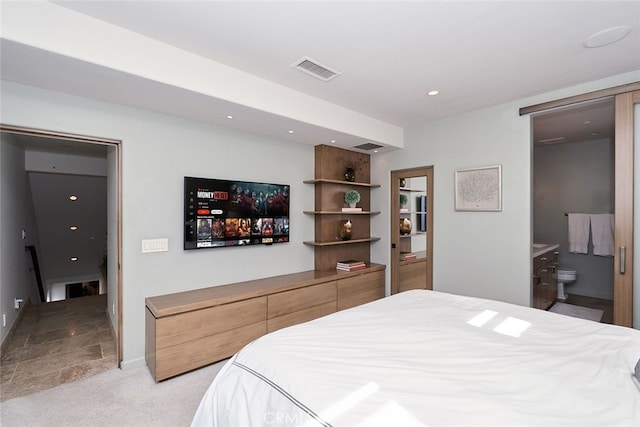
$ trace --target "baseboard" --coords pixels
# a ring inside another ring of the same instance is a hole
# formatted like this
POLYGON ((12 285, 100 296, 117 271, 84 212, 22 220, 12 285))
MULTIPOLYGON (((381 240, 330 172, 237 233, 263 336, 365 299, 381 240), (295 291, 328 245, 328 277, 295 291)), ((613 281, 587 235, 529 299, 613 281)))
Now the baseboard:
POLYGON ((11 338, 14 334, 27 308, 32 303, 29 296, 26 301, 22 306, 15 320, 8 331, 0 345, 0 357, 5 352, 11 338))
POLYGON ((613 294, 612 294, 608 292, 602 292, 590 290, 586 290, 582 289, 580 293, 575 293, 571 292, 573 295, 589 297, 607 300, 613 300, 614 298, 613 294))
POLYGON ((135 369, 147 366, 146 361, 144 357, 140 357, 142 358, 137 358, 132 360, 126 361, 123 360, 120 364, 120 368, 123 370, 128 370, 135 369))

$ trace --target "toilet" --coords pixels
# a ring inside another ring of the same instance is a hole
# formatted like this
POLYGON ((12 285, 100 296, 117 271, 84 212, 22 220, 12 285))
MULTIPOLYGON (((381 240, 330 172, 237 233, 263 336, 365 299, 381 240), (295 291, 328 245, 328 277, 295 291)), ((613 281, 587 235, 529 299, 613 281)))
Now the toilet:
POLYGON ((565 291, 565 285, 571 283, 575 281, 578 273, 574 270, 562 269, 557 269, 555 274, 557 281, 557 300, 566 300, 568 296, 565 291))

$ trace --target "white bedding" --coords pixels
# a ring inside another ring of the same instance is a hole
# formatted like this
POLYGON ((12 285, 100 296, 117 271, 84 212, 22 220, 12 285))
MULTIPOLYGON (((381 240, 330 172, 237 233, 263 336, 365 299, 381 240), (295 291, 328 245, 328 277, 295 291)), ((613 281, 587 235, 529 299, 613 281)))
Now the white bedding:
POLYGON ((640 355, 640 331, 489 300, 458 296, 432 291, 408 291, 358 307, 271 333, 251 343, 229 360, 216 377, 203 398, 191 426, 243 427, 248 426, 517 426, 640 426, 640 384, 632 373, 640 355))

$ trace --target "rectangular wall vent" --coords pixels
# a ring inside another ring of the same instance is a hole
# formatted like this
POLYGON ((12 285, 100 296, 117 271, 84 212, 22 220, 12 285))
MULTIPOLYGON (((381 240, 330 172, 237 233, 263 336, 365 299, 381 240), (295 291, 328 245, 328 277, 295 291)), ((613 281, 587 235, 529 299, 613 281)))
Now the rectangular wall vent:
POLYGON ((374 150, 382 147, 382 146, 377 144, 371 143, 366 143, 356 146, 352 147, 354 148, 362 150, 374 150))
POLYGON ((329 81, 341 74, 337 71, 323 65, 307 57, 304 57, 292 65, 295 68, 301 71, 320 79, 324 81, 329 81))

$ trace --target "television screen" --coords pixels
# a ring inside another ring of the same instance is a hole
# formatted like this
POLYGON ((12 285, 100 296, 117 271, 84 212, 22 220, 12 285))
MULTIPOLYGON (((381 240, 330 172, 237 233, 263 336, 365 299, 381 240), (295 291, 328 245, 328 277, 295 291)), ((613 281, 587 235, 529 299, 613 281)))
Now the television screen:
POLYGON ((184 177, 185 230, 184 241, 184 249, 193 249, 281 243, 289 241, 289 185, 201 178, 184 177))

